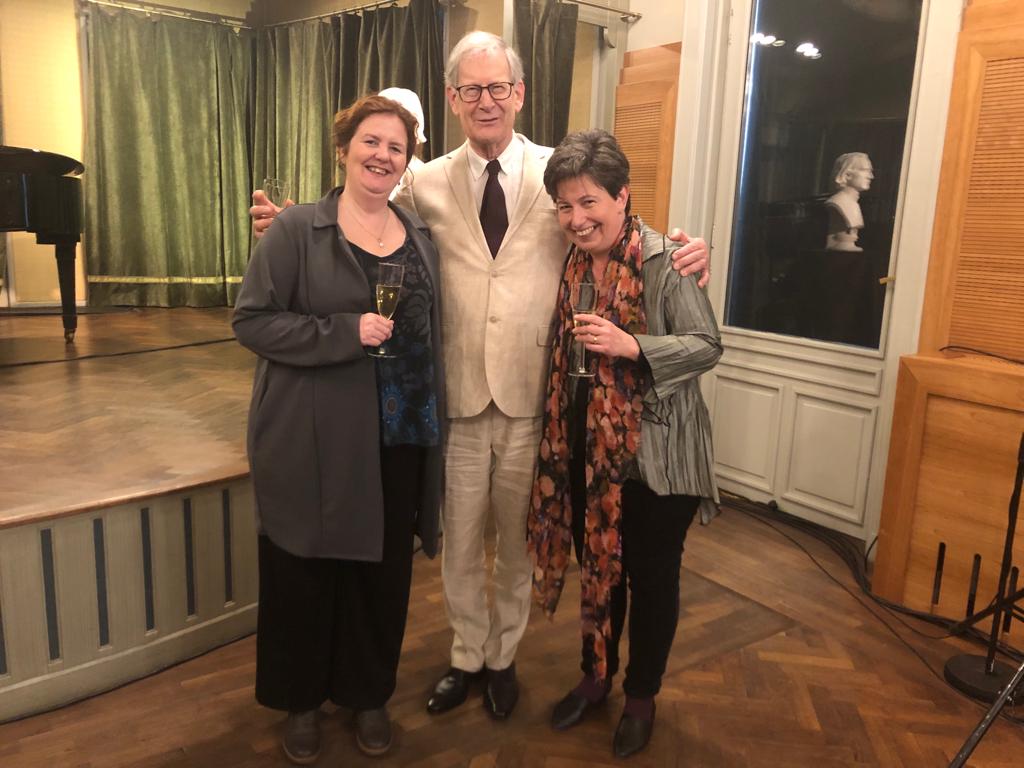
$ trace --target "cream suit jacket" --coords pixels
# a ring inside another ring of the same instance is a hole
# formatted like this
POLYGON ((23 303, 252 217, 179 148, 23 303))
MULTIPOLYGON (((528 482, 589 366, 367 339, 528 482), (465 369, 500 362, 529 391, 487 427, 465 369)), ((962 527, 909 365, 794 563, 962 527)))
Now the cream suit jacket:
POLYGON ((552 149, 536 145, 517 134, 526 145, 520 193, 505 236, 496 257, 492 258, 485 240, 471 184, 467 153, 472 151, 467 144, 417 170, 411 182, 395 201, 416 213, 427 225, 440 253, 441 319, 449 417, 472 417, 482 412, 491 401, 508 417, 533 417, 542 415, 557 296, 568 244, 559 226, 553 201, 543 188, 543 172, 552 149))

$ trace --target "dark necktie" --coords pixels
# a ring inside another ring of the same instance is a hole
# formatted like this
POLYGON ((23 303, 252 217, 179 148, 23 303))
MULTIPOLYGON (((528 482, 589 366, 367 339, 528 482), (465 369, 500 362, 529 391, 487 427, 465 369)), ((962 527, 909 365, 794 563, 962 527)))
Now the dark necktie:
POLYGON ((508 217, 504 193, 497 176, 502 168, 496 158, 488 162, 486 168, 488 176, 484 189, 480 213, 480 220, 483 231, 492 256, 495 257, 508 227, 508 217))

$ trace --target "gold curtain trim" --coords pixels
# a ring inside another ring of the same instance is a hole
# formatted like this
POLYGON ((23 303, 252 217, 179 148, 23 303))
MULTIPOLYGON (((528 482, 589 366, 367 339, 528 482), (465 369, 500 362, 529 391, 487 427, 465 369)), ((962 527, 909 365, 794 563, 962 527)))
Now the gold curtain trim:
POLYGON ((186 277, 176 276, 158 277, 136 276, 111 276, 89 275, 86 280, 91 283, 117 283, 140 284, 201 284, 242 283, 242 276, 210 277, 186 277))

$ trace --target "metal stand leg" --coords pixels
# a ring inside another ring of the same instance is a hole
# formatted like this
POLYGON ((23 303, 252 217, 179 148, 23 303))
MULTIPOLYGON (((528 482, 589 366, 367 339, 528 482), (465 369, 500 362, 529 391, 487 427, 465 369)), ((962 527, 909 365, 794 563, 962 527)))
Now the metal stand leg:
POLYGON ((1003 613, 1013 616, 1015 601, 1021 597, 1022 591, 1007 595, 1007 579, 1013 559, 1013 547, 1024 478, 1024 433, 1022 433, 1019 449, 1017 471, 1009 505, 1006 537, 996 596, 992 607, 969 617, 958 625, 957 630, 968 627, 990 613, 993 617, 987 656, 961 655, 950 658, 945 667, 944 674, 947 681, 960 690, 975 698, 995 702, 989 711, 970 736, 952 763, 951 768, 961 767, 1024 677, 1024 663, 1014 673, 1012 668, 995 660, 1003 613))
POLYGON ((1024 663, 1022 663, 994 703, 970 735, 950 764, 949 768, 962 768, 1004 706, 1024 677, 1024 663))

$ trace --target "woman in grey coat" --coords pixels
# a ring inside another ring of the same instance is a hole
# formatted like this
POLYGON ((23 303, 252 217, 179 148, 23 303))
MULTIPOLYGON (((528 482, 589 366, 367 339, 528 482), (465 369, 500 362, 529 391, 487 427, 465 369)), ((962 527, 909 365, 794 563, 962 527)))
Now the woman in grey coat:
POLYGON ((282 746, 293 763, 311 763, 320 752, 319 707, 327 699, 356 711, 357 744, 367 754, 382 754, 391 745, 390 723, 385 705, 394 690, 409 600, 414 532, 429 557, 437 553, 444 416, 444 386, 440 352, 437 253, 422 222, 387 200, 403 174, 416 144, 416 120, 397 102, 369 95, 336 116, 333 135, 347 184, 331 191, 317 203, 286 208, 255 248, 236 305, 233 324, 239 342, 259 355, 249 419, 248 450, 260 523, 256 698, 264 705, 289 712, 282 746), (405 271, 397 310, 390 320, 375 312, 375 285, 382 264, 401 264, 405 271), (381 359, 366 354, 386 341, 394 357, 381 359))
POLYGON ((624 758, 646 747, 653 727, 654 705, 678 623, 680 563, 686 532, 698 512, 707 522, 716 512, 717 493, 713 475, 709 416, 699 390, 699 375, 714 366, 722 353, 717 325, 707 299, 693 277, 678 277, 671 267, 672 243, 629 214, 629 163, 612 134, 597 130, 568 135, 552 154, 543 179, 571 245, 558 301, 558 327, 553 348, 537 474, 528 523, 529 548, 534 561, 534 596, 550 616, 557 606, 573 546, 581 570, 582 681, 555 706, 551 725, 560 731, 578 724, 589 710, 605 701, 619 664, 618 647, 628 608, 630 657, 623 686, 627 700, 613 740, 614 754, 624 758), (569 300, 582 282, 597 286, 596 309, 575 313, 569 300), (570 375, 570 348, 583 344, 591 358, 592 377, 570 375))

